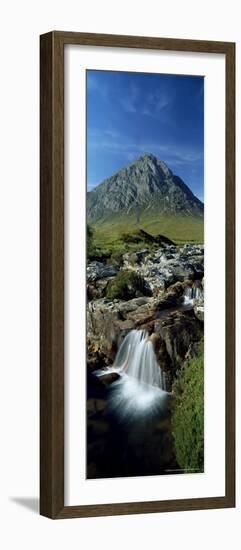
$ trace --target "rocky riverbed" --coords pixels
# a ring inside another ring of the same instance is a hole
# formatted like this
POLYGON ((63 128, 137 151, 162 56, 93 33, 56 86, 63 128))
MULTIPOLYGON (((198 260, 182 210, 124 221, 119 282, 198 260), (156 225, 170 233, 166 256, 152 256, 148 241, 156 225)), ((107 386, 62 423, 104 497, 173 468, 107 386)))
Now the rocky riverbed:
POLYGON ((171 419, 172 385, 178 373, 188 358, 195 355, 203 338, 204 302, 204 246, 189 244, 182 247, 164 244, 156 250, 144 249, 97 261, 89 261, 87 267, 87 430, 88 453, 87 460, 87 478, 161 474, 178 472, 171 428, 171 419), (164 372, 169 394, 165 409, 158 409, 137 419, 130 415, 128 421, 120 422, 118 407, 124 411, 128 408, 119 384, 119 374, 111 371, 99 378, 94 375, 95 371, 112 365, 121 342, 132 329, 144 330, 148 332, 153 344, 158 363, 164 372), (111 402, 115 404, 116 414, 110 406, 111 402))
POLYGON ((159 249, 152 251, 146 249, 125 253, 121 255, 111 263, 111 258, 104 261, 93 261, 88 263, 87 270, 87 293, 88 297, 87 316, 88 368, 92 371, 112 363, 119 345, 128 332, 133 329, 144 329, 153 335, 153 340, 156 353, 162 367, 167 373, 170 387, 177 371, 182 365, 185 358, 195 350, 195 346, 203 337, 204 299, 204 246, 188 244, 181 247, 173 245, 164 245, 159 249), (121 282, 121 275, 130 274, 136 274, 142 282, 141 288, 130 280, 127 284, 127 299, 115 297, 111 299, 107 296, 117 277, 121 282))

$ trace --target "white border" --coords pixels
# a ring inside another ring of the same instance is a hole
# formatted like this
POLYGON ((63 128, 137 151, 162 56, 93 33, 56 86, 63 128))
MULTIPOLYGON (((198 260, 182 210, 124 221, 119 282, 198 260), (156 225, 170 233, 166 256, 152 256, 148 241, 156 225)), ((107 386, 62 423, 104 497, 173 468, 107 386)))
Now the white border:
POLYGON ((225 494, 225 297, 225 59, 224 55, 165 52, 128 49, 79 46, 65 46, 65 53, 65 505, 112 503, 220 496, 225 494), (205 75, 205 305, 205 473, 98 480, 85 480, 85 470, 86 444, 85 439, 85 384, 86 380, 85 339, 85 177, 86 170, 85 140, 85 69, 122 70, 182 74, 205 75))

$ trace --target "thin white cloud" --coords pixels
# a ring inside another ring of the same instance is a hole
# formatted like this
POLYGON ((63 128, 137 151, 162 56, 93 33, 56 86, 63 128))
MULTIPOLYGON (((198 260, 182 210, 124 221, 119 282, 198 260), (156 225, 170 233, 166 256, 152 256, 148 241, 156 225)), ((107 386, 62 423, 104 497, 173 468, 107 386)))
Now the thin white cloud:
POLYGON ((153 116, 153 113, 149 108, 145 107, 142 109, 142 114, 148 116, 153 116))
POLYGON ((142 114, 153 117, 157 117, 161 111, 163 111, 172 104, 172 97, 167 95, 164 91, 160 90, 156 90, 146 96, 145 101, 144 107, 141 109, 142 114))
MULTIPOLYGON (((156 118, 159 114, 164 112, 172 103, 172 97, 166 94, 164 90, 157 89, 148 94, 143 93, 140 87, 132 80, 129 84, 128 90, 125 95, 125 96, 118 99, 119 103, 124 111, 128 114, 137 114, 156 118)), ((93 72, 92 72, 87 75, 88 89, 89 92, 98 93, 105 101, 109 102, 110 100, 109 96, 110 92, 106 83, 100 82, 93 72)))
POLYGON ((117 139, 120 137, 120 133, 117 131, 110 128, 102 129, 100 129, 92 128, 88 129, 88 138, 91 140, 99 139, 103 139, 104 136, 106 139, 111 138, 111 140, 113 139, 117 139))
POLYGON ((87 71, 87 84, 88 92, 95 93, 102 97, 103 101, 108 101, 108 89, 106 84, 107 83, 102 81, 100 82, 99 80, 91 70, 91 72, 87 71))
POLYGON ((156 109, 157 111, 161 111, 167 107, 171 104, 171 100, 168 99, 164 97, 160 97, 157 102, 156 105, 156 109))
POLYGON ((128 94, 120 99, 120 103, 123 109, 128 113, 135 113, 139 111, 138 105, 140 98, 140 90, 139 88, 134 81, 131 81, 129 85, 128 94))
POLYGON ((92 139, 89 144, 90 149, 99 150, 107 150, 112 153, 119 154, 126 154, 128 158, 133 159, 145 152, 151 152, 160 158, 165 157, 173 165, 188 165, 203 162, 203 152, 194 148, 186 146, 182 147, 169 143, 162 144, 157 142, 151 141, 137 143, 128 140, 127 136, 117 136, 116 140, 114 135, 112 139, 110 134, 109 136, 107 131, 97 135, 96 134, 96 139, 92 139))
POLYGON ((131 98, 122 98, 120 101, 120 103, 124 110, 128 113, 136 113, 137 111, 137 109, 133 102, 131 98))
POLYGON ((106 129, 105 131, 104 129, 104 134, 112 138, 112 139, 114 138, 118 138, 119 136, 119 132, 116 131, 111 129, 106 129))
POLYGON ((148 116, 156 118, 159 113, 164 110, 171 105, 173 99, 162 92, 154 92, 150 94, 143 95, 137 86, 131 82, 128 95, 120 100, 120 103, 123 109, 128 113, 137 113, 140 115, 148 116))
POLYGON ((92 139, 89 143, 89 147, 96 150, 107 150, 111 152, 117 152, 129 154, 137 153, 150 152, 154 150, 158 151, 159 153, 168 151, 168 146, 154 143, 155 142, 147 142, 137 143, 129 141, 124 135, 121 139, 108 139, 102 134, 101 140, 99 135, 95 137, 99 139, 92 139))

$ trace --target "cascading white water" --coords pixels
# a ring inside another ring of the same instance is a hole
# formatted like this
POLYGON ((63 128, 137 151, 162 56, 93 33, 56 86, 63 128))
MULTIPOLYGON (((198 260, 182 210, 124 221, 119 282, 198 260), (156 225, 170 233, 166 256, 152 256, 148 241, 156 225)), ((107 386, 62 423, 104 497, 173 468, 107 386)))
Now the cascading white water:
POLYGON ((149 337, 148 332, 141 330, 132 330, 124 339, 117 353, 113 366, 116 371, 124 372, 130 376, 135 378, 141 382, 149 385, 154 386, 166 391, 166 378, 165 374, 161 369, 157 361, 152 342, 149 337))
POLYGON ((202 289, 198 286, 195 286, 191 287, 186 287, 183 294, 184 304, 190 305, 194 303, 194 300, 197 300, 201 298, 203 293, 202 289))
POLYGON ((100 377, 110 373, 115 372, 119 374, 119 378, 109 386, 108 403, 109 409, 118 417, 119 421, 130 422, 136 418, 145 415, 152 416, 156 414, 160 414, 165 408, 168 395, 167 389, 166 376, 160 367, 157 361, 152 342, 146 331, 140 330, 131 330, 123 341, 117 353, 113 366, 95 372, 95 374, 100 377))

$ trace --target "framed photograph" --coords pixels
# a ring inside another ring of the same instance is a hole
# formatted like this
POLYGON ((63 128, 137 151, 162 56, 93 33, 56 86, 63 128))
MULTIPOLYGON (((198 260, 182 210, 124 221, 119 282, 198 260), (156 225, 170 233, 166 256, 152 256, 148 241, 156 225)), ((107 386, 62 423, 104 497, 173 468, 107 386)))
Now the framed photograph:
POLYGON ((41 277, 40 512, 51 519, 235 507, 235 43, 160 38, 56 32, 40 36, 41 237, 41 277))

